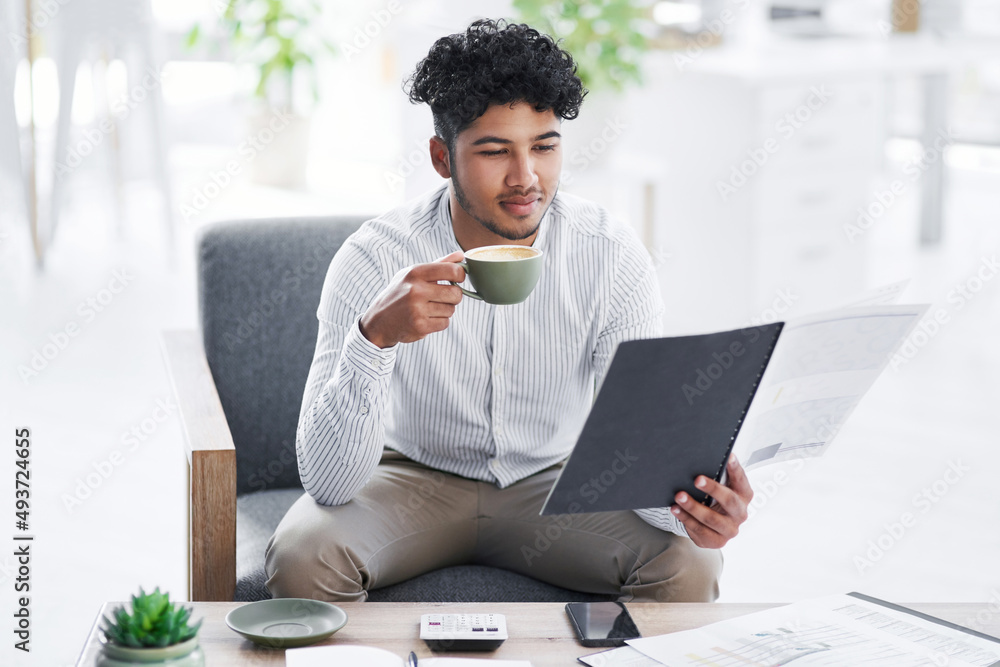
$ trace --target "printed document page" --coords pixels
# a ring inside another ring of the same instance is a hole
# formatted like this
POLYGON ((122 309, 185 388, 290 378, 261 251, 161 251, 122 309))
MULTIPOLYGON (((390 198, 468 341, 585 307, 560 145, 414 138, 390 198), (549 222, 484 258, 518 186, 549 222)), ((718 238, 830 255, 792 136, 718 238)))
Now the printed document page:
POLYGON ((747 469, 791 459, 818 456, 825 451, 843 424, 927 310, 928 305, 869 305, 819 313, 790 320, 785 324, 732 450, 747 469))
POLYGON ((624 646, 619 648, 610 649, 580 657, 578 661, 591 667, 661 667, 663 663, 653 659, 631 646, 624 646))
POLYGON ((784 665, 795 667, 889 665, 904 667, 935 665, 988 667, 1000 664, 1000 640, 991 640, 939 624, 909 613, 849 595, 836 595, 788 605, 724 621, 696 629, 648 638, 628 640, 628 644, 663 664, 673 667, 778 667, 784 665))

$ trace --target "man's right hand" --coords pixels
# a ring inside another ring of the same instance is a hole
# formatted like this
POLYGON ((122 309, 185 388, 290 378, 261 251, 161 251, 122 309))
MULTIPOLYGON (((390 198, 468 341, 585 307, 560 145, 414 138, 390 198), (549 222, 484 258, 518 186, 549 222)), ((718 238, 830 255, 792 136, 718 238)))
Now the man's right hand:
POLYGON ((397 273, 387 287, 377 297, 361 319, 360 324, 361 333, 371 342, 381 348, 387 348, 401 342, 406 343, 419 340, 432 333, 446 329, 455 310, 463 295, 458 286, 438 284, 438 281, 462 282, 465 278, 465 270, 457 263, 463 259, 463 252, 457 251, 432 263, 414 265, 397 273))

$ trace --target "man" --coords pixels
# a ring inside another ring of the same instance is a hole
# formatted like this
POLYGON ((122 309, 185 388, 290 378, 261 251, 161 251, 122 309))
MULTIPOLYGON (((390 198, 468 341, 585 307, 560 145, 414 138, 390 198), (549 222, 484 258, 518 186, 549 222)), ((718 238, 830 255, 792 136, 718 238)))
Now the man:
POLYGON ((658 335, 663 309, 649 255, 629 228, 612 222, 603 208, 557 191, 562 162, 560 121, 575 118, 584 94, 571 57, 530 27, 477 20, 465 33, 439 39, 411 78, 410 100, 431 104, 436 134, 429 142, 432 165, 448 184, 427 196, 366 223, 337 253, 329 270, 318 310, 319 332, 300 417, 297 446, 300 475, 307 493, 291 508, 267 546, 268 586, 275 597, 308 597, 333 601, 365 600, 368 591, 455 563, 480 563, 509 569, 570 589, 619 595, 622 600, 703 601, 717 598, 722 546, 736 534, 752 494, 742 468, 730 461, 728 488, 702 476, 695 482, 718 502, 710 509, 680 493, 673 508, 546 517, 538 512, 583 424, 599 383, 619 341, 658 335), (525 302, 507 307, 461 298, 463 251, 495 244, 533 245, 546 253, 540 282, 525 302))

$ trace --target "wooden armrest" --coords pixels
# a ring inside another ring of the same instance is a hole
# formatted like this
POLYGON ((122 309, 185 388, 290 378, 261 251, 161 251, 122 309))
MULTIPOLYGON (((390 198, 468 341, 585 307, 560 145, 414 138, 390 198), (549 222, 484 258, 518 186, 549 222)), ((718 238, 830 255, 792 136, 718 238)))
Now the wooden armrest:
POLYGON ((188 485, 189 509, 188 539, 189 595, 191 601, 232 601, 235 592, 236 570, 236 460, 234 443, 203 349, 199 334, 195 331, 164 331, 161 336, 162 347, 172 387, 177 399, 185 436, 185 448, 189 466, 188 485))

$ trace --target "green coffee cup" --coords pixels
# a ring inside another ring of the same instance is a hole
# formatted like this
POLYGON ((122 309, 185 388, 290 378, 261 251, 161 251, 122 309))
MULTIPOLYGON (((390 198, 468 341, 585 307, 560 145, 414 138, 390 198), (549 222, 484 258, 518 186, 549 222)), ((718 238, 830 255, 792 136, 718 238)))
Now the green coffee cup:
POLYGON ((543 266, 543 251, 528 246, 508 245, 497 245, 476 248, 465 253, 465 261, 459 263, 465 270, 476 292, 461 288, 466 296, 497 305, 509 305, 519 303, 526 299, 537 283, 543 266))

